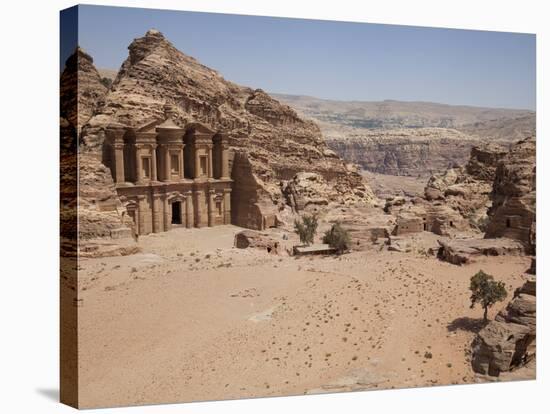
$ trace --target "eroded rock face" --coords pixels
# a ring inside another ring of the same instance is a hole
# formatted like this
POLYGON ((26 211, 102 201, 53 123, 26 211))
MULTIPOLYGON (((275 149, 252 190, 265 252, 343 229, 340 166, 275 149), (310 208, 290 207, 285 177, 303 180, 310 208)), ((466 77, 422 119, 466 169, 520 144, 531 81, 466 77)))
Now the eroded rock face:
MULTIPOLYGON (((180 126, 197 121, 204 123, 213 129, 223 131, 227 134, 233 154, 230 160, 231 177, 234 181, 232 197, 232 223, 240 226, 260 229, 265 227, 265 221, 271 221, 283 201, 280 181, 292 179, 297 173, 308 172, 317 174, 337 189, 339 195, 351 193, 353 188, 365 187, 361 175, 355 170, 346 168, 346 164, 327 149, 319 128, 312 122, 301 119, 292 108, 280 103, 261 90, 242 87, 226 80, 218 73, 179 51, 158 31, 150 30, 146 35, 133 41, 128 48, 129 56, 123 64, 99 112, 88 122, 83 131, 84 150, 97 153, 101 151, 105 127, 111 123, 133 126, 142 125, 150 120, 161 117, 166 103, 174 105, 173 121, 180 126)), ((368 203, 373 200, 373 194, 365 189, 362 197, 354 197, 368 203)))
POLYGON ((327 141, 329 147, 346 160, 359 164, 363 169, 374 172, 393 175, 428 176, 435 171, 442 171, 456 165, 462 165, 467 161, 471 148, 479 141, 453 129, 437 128, 419 128, 417 129, 409 129, 366 131, 360 134, 337 138, 333 138, 327 141))
POLYGON ((451 168, 443 173, 430 177, 425 189, 425 198, 430 201, 439 200, 443 202, 448 206, 459 213, 462 217, 470 222, 471 226, 484 232, 487 219, 487 211, 491 205, 490 196, 497 166, 507 153, 503 147, 495 144, 485 144, 472 147, 469 160, 464 167, 451 168))
POLYGON ((60 218, 63 255, 75 255, 78 247, 77 239, 86 240, 98 237, 129 237, 131 233, 130 222, 123 214, 124 210, 116 192, 110 171, 100 162, 101 154, 83 153, 78 151, 78 138, 80 129, 97 111, 102 104, 108 89, 102 84, 100 76, 93 64, 93 58, 78 47, 74 54, 69 57, 60 80, 60 109, 61 113, 60 126, 61 157, 60 168, 60 187, 61 191, 60 208, 60 218))
POLYGON ((299 172, 290 180, 281 182, 281 189, 287 204, 291 207, 294 212, 308 211, 309 212, 317 212, 319 209, 332 203, 352 204, 362 201, 365 197, 374 198, 374 196, 366 185, 360 185, 356 187, 351 191, 345 187, 329 183, 319 174, 311 172, 299 172))
POLYGON ((79 174, 78 203, 78 209, 79 239, 108 238, 131 237, 131 229, 132 221, 126 212, 116 192, 110 170, 91 154, 80 154, 78 170, 79 174))
POLYGON ((526 364, 536 356, 536 283, 534 278, 529 280, 515 293, 514 297, 504 310, 500 311, 495 319, 479 332, 472 344, 472 367, 477 373, 493 376, 498 376, 503 372, 510 371, 526 364))
POLYGON ((491 196, 493 202, 489 212, 489 222, 487 228, 486 237, 507 237, 521 241, 529 253, 534 253, 536 244, 536 142, 534 138, 528 138, 515 144, 507 155, 500 161, 496 170, 491 196))
POLYGON ((107 93, 107 89, 101 82, 101 78, 93 63, 92 57, 79 47, 67 60, 65 68, 61 76, 60 85, 60 108, 61 116, 67 120, 78 132, 83 126, 97 111, 107 93))

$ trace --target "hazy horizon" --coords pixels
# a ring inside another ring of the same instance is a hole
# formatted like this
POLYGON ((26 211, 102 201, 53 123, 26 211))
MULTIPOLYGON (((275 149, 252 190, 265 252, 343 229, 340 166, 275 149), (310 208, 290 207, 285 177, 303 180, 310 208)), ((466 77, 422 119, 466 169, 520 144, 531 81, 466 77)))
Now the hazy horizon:
MULTIPOLYGON (((128 55, 127 46, 151 28, 161 31, 175 47, 217 71, 225 78, 238 84, 279 94, 306 96, 327 100, 372 102, 377 101, 419 102, 490 108, 536 110, 535 35, 529 34, 451 29, 252 16, 85 5, 79 7, 79 25, 78 42, 94 59, 95 66, 104 69, 117 70, 128 55)), ((61 65, 72 51, 64 50, 62 43, 61 65)))

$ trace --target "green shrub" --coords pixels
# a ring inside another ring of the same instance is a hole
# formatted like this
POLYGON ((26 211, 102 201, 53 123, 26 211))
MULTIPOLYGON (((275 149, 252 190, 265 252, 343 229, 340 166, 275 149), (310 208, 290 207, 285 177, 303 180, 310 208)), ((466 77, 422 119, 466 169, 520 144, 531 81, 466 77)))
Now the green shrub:
POLYGON ((331 247, 336 249, 336 251, 340 254, 350 249, 351 242, 351 238, 348 231, 342 227, 340 223, 336 223, 332 225, 331 229, 326 231, 323 237, 323 243, 327 244, 331 247))
POLYGON ((306 245, 309 245, 313 243, 315 234, 316 234, 318 225, 318 219, 316 215, 312 215, 310 216, 303 216, 300 220, 296 219, 294 222, 294 229, 295 233, 300 237, 300 242, 306 245))

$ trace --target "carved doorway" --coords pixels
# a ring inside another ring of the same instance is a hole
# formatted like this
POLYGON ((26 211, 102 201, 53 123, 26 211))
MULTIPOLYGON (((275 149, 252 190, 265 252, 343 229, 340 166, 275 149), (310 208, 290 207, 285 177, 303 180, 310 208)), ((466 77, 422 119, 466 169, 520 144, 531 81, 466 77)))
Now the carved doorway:
POLYGON ((178 225, 182 224, 181 215, 182 208, 181 203, 180 201, 175 201, 171 204, 172 208, 172 216, 171 223, 174 225, 178 225))

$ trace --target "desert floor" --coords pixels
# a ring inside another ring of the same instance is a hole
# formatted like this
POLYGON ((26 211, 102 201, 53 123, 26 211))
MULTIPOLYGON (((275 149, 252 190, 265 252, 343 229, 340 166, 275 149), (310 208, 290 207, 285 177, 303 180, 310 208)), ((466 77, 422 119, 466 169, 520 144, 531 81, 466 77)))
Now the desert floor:
MULTIPOLYGON (((139 241, 142 253, 129 256, 88 259, 80 261, 79 294, 82 300, 79 309, 80 405, 87 407, 287 395, 308 393, 469 383, 477 381, 468 361, 470 345, 476 330, 480 329, 482 309, 469 307, 469 277, 481 269, 506 282, 510 299, 514 289, 522 284, 530 261, 524 257, 486 257, 474 264, 458 267, 421 254, 380 251, 355 252, 338 257, 294 257, 273 255, 257 249, 237 249, 233 247, 234 234, 242 229, 231 225, 213 228, 183 229, 141 237, 139 241)), ((505 305, 505 301, 491 309, 490 318, 505 305)))

